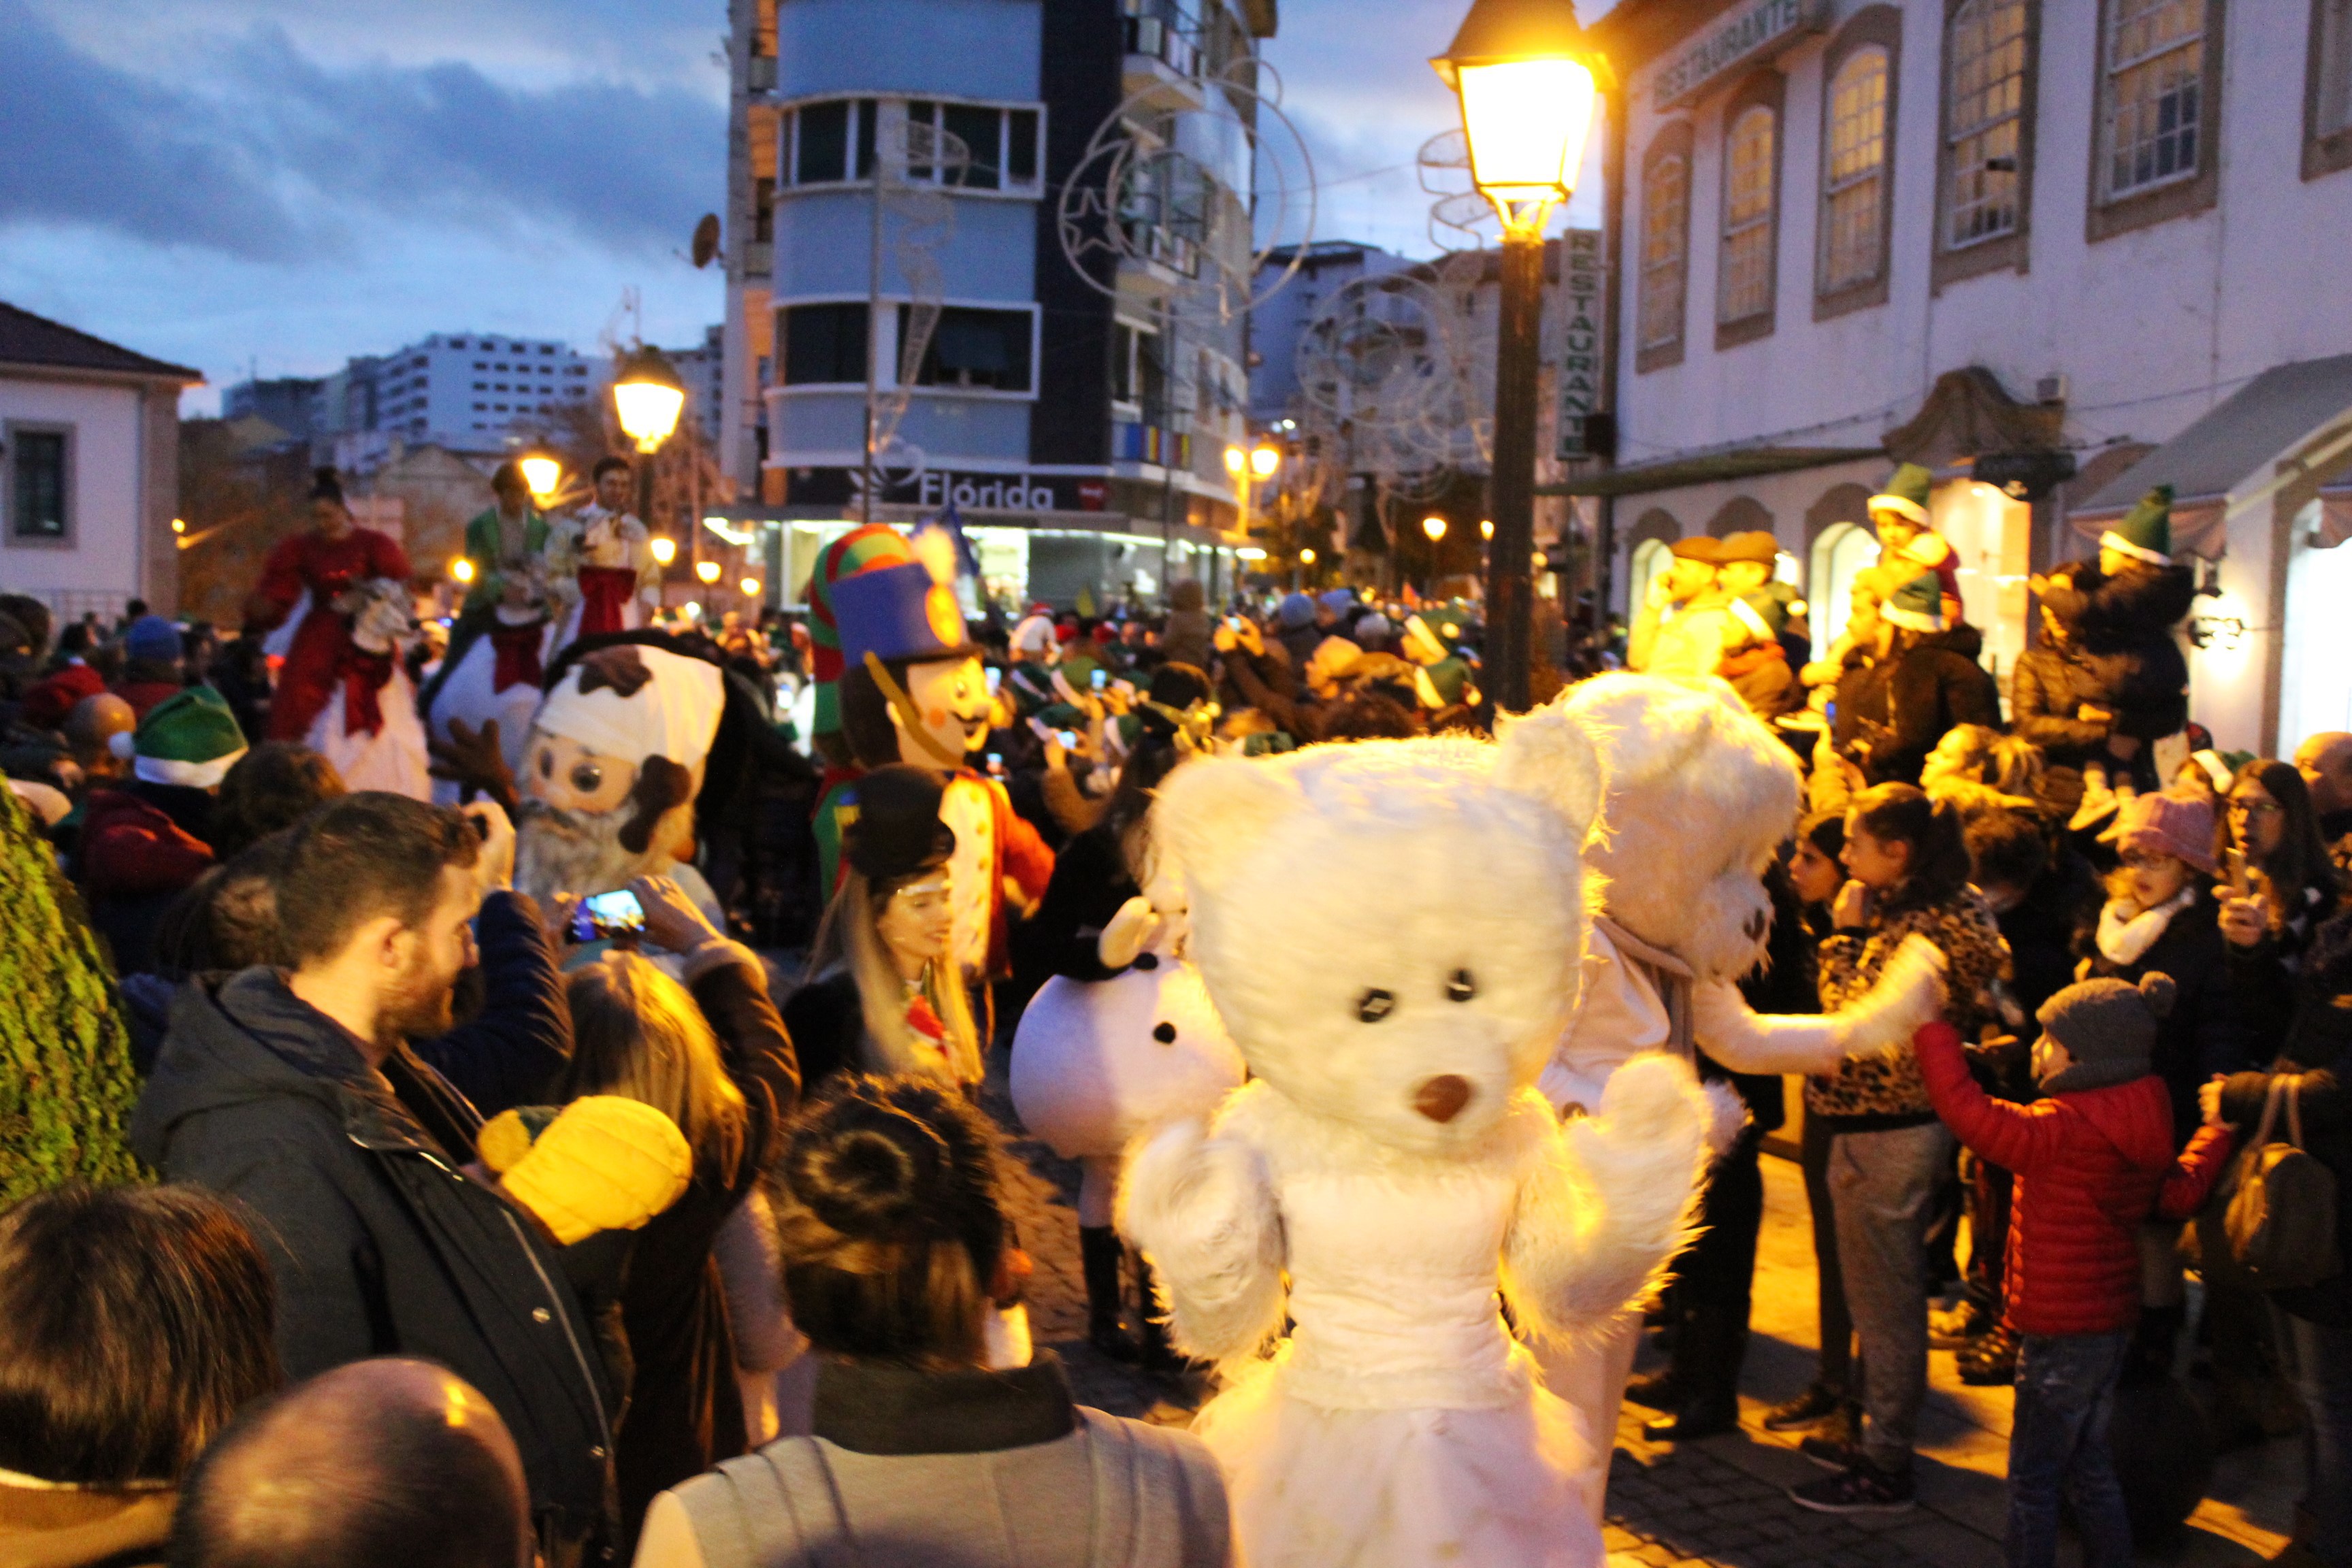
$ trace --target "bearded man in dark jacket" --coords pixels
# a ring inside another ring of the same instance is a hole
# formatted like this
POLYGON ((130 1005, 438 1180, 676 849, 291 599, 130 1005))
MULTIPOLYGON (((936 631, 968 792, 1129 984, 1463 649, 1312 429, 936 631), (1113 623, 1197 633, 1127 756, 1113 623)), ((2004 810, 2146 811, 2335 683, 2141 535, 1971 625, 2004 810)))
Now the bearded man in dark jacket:
POLYGON ((357 793, 326 805, 295 829, 277 889, 278 916, 292 970, 259 967, 194 979, 180 991, 157 1065, 132 1121, 133 1148, 168 1176, 240 1201, 270 1260, 277 1289, 279 1359, 295 1380, 370 1356, 409 1355, 443 1363, 488 1395, 512 1433, 522 1457, 541 1548, 549 1564, 576 1563, 611 1532, 610 1392, 553 1241, 501 1194, 466 1174, 481 1120, 472 1105, 404 1042, 449 1030, 453 984, 473 955, 469 921, 488 882, 502 884, 511 868, 512 837, 502 835, 487 856, 473 824, 457 813, 383 793, 357 793))

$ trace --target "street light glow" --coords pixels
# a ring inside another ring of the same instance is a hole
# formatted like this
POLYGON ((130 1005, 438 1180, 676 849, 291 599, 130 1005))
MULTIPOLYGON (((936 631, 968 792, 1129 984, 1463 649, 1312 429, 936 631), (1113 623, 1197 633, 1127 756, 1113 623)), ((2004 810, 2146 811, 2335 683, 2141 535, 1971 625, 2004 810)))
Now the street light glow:
POLYGON ((1491 520, 1482 520, 1480 526, 1482 539, 1491 542, 1494 536, 1495 525, 1491 520))
POLYGON ((648 545, 650 552, 656 563, 666 567, 671 563, 675 557, 677 549, 676 542, 667 536, 656 535, 650 539, 648 545))
POLYGON ((1244 546, 1235 550, 1234 553, 1238 559, 1245 561, 1257 561, 1265 559, 1266 552, 1263 548, 1255 546, 1244 546))
POLYGON ((1318 558, 1316 551, 1311 547, 1305 547, 1298 552, 1298 559, 1302 564, 1312 565, 1318 558))
POLYGON ((1279 449, 1270 445, 1261 445, 1250 453, 1250 467, 1255 476, 1261 480, 1271 478, 1279 467, 1283 457, 1279 449))
POLYGON ((740 585, 743 594, 748 597, 757 598, 761 594, 762 584, 759 577, 746 576, 740 582, 740 585))
POLYGON ((617 420, 641 454, 654 454, 675 430, 686 398, 684 386, 665 356, 656 349, 642 346, 625 358, 612 389, 617 420))
POLYGON ((459 584, 470 584, 476 576, 476 569, 473 562, 466 556, 460 555, 452 560, 449 569, 451 576, 459 584))
POLYGON ((562 476, 562 465, 555 458, 542 454, 534 454, 520 458, 518 465, 527 487, 534 500, 543 503, 554 495, 562 476))
POLYGON ((1223 459, 1228 472, 1237 479, 1242 475, 1249 457, 1241 447, 1230 445, 1224 449, 1223 459))
POLYGON ((1423 531, 1433 543, 1443 540, 1448 530, 1448 521, 1444 517, 1433 514, 1423 518, 1422 524, 1423 531))
POLYGON ((716 560, 705 560, 696 563, 695 572, 699 580, 706 584, 715 584, 721 574, 722 568, 716 560))
POLYGON ((1571 6, 1554 0, 1475 0, 1447 52, 1430 62, 1457 97, 1475 186, 1493 202, 1508 227, 1538 218, 1549 205, 1572 193, 1598 104, 1596 68, 1607 68, 1585 43, 1571 6))

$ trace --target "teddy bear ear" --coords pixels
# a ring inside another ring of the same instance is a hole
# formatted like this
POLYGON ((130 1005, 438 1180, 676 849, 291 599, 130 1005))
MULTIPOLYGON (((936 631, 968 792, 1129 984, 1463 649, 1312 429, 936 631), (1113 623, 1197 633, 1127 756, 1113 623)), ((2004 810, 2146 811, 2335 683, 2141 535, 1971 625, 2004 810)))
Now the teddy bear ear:
POLYGON ((1545 800, 1565 814, 1580 838, 1589 829, 1600 808, 1602 781, 1600 755, 1593 738, 1582 722, 1557 706, 1548 706, 1516 719, 1505 719, 1500 727, 1496 780, 1506 787, 1545 800))
POLYGON ((1273 832, 1279 821, 1303 801, 1303 793, 1278 763, 1260 760, 1211 757, 1196 760, 1176 770, 1161 785, 1153 810, 1154 838, 1172 850, 1187 884, 1193 889, 1211 889, 1226 880, 1273 832))

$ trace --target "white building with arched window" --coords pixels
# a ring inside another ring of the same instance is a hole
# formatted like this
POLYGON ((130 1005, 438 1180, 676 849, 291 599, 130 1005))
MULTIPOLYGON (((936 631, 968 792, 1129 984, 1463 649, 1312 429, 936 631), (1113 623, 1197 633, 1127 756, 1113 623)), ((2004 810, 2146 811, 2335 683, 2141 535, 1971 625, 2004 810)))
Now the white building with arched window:
POLYGON ((1615 606, 1622 611, 1672 538, 1703 532, 1732 506, 1776 531, 1813 608, 1817 647, 1837 632, 1853 575, 1875 556, 1861 503, 1899 458, 1935 469, 1934 519, 1959 553, 1962 601, 2000 676, 2034 633, 2028 574, 2091 550, 2099 524, 2150 483, 2171 478, 2186 509, 2185 545, 2210 564, 2194 629, 2192 710, 2225 746, 2280 752, 2316 727, 2352 727, 2352 647, 2314 606, 2338 601, 2352 574, 2336 542, 2352 531, 2352 329, 2341 258, 2352 252, 2352 9, 2336 0, 1621 0, 1591 30, 1621 78, 1608 128, 1618 181, 1613 251, 1615 461, 1561 488, 1607 499, 1615 606))

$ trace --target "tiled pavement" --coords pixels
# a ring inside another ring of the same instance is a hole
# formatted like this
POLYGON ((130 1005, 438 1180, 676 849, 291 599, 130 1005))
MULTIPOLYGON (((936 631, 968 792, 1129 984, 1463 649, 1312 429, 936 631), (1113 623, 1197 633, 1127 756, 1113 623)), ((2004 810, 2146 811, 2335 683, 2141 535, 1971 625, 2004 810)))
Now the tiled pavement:
MULTIPOLYGON (((2000 1563, 2010 1393, 1959 1385, 1948 1352, 1931 1355, 1931 1396, 1922 1419, 1917 1510, 1890 1516, 1822 1516, 1797 1508, 1784 1489, 1823 1473, 1793 1451, 1793 1435, 1763 1432, 1761 1411, 1801 1389, 1812 1371, 1815 1306, 1809 1230, 1800 1174, 1790 1162, 1766 1158, 1767 1220, 1759 1246, 1755 1309, 1739 1432, 1679 1447, 1647 1444, 1639 1434, 1646 1412, 1629 1405, 1621 1419, 1607 1508, 1611 1568, 1819 1564, 1837 1568, 1929 1563, 1934 1568, 1993 1568, 2000 1563)), ((1080 1400, 1108 1411, 1174 1424, 1186 1422, 1203 1391, 1158 1379, 1107 1360, 1086 1344, 1075 1218, 1076 1168, 1020 1136, 997 1077, 984 1100, 1015 1136, 1014 1205, 1024 1244, 1038 1265, 1029 1290, 1034 1336, 1063 1356, 1080 1400)), ((2141 1562, 2175 1568, 2255 1563, 2278 1550, 2290 1518, 2299 1462, 2292 1438, 2224 1458, 2207 1500, 2175 1541, 2141 1553, 2141 1562)), ((2061 1564, 2077 1561, 2070 1542, 2061 1564)))

